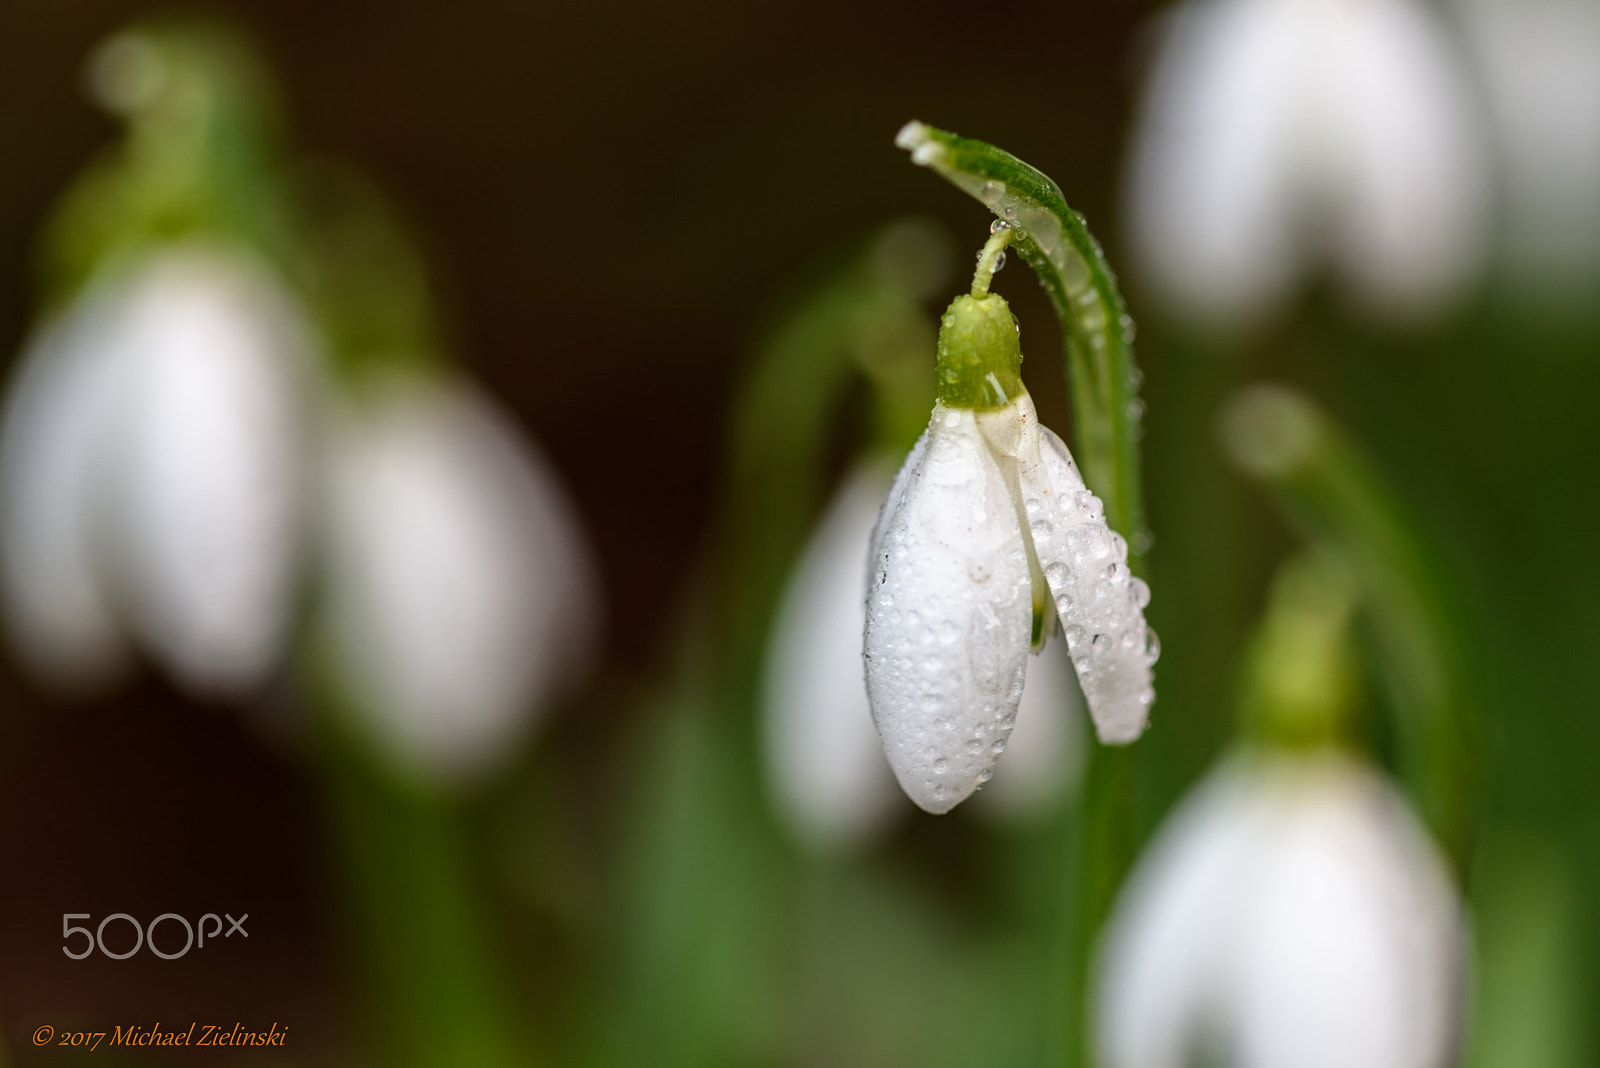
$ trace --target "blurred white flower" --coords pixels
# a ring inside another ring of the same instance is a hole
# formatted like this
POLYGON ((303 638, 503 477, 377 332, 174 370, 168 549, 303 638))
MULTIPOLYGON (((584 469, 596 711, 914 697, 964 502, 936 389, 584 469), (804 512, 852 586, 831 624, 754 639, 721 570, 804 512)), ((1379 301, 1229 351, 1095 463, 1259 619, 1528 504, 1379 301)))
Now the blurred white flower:
POLYGON ((1180 806, 1138 865, 1107 929, 1099 960, 1096 1017, 1099 1062, 1107 1068, 1179 1068, 1199 1062, 1265 1068, 1442 1068, 1456 1052, 1464 979, 1464 923, 1457 894, 1440 857, 1396 790, 1374 770, 1336 751, 1248 750, 1227 761, 1180 806))
POLYGON ((1456 0, 1470 47, 1482 72, 1506 194, 1507 254, 1518 280, 1569 297, 1589 298, 1600 266, 1600 66, 1600 5, 1590 0, 1456 0))
POLYGON ((325 629, 334 669, 377 743, 404 768, 426 779, 459 780, 482 772, 510 751, 541 708, 585 667, 597 636, 599 592, 588 549, 566 496, 540 457, 480 395, 461 386, 396 375, 338 413, 329 439, 325 629))
POLYGON ((104 681, 120 660, 127 631, 184 685, 207 694, 237 694, 260 679, 277 659, 289 604, 302 505, 301 418, 313 361, 311 336, 293 299, 264 267, 241 249, 196 244, 149 254, 100 281, 30 341, 8 399, 0 439, 0 512, 7 619, 16 645, 29 665, 52 682, 78 686, 104 681))
POLYGON ((820 522, 788 582, 771 635, 763 679, 764 745, 770 781, 781 816, 808 841, 826 848, 844 848, 872 837, 903 804, 885 760, 863 684, 860 648, 867 613, 862 588, 868 542, 894 471, 882 462, 865 461, 848 474, 820 522))
POLYGON ((1327 260, 1356 299, 1373 311, 1399 316, 1423 315, 1439 307, 1473 277, 1482 261, 1489 199, 1484 153, 1469 85, 1445 33, 1426 6, 1413 0, 1189 0, 1169 17, 1132 142, 1125 202, 1133 247, 1140 269, 1158 295, 1189 315, 1222 323, 1249 322, 1275 310, 1327 260))

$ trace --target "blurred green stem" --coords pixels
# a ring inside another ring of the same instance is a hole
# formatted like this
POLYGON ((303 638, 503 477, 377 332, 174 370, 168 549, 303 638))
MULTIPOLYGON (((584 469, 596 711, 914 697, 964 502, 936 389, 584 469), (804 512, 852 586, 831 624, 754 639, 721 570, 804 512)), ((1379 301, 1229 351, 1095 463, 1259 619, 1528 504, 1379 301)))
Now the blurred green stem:
POLYGON ((1374 634, 1380 676, 1390 692, 1397 711, 1402 766, 1428 820, 1463 875, 1471 858, 1481 771, 1481 725, 1473 691, 1478 690, 1447 590, 1399 501, 1370 462, 1332 421, 1299 394, 1279 387, 1259 386, 1245 392, 1231 405, 1225 425, 1226 442, 1237 464, 1270 486, 1306 536, 1343 561, 1358 586, 1363 612, 1374 634))
POLYGON ((321 770, 336 852, 342 863, 355 945, 360 949, 372 990, 383 1063, 403 1068, 526 1068, 534 1062, 513 1029, 507 987, 492 960, 490 934, 469 869, 458 804, 446 796, 400 782, 356 735, 336 686, 326 681, 317 687, 321 770))
POLYGON ((765 800, 756 726, 760 664, 780 590, 824 498, 840 410, 853 378, 873 384, 875 437, 904 450, 927 421, 932 405, 935 330, 919 301, 943 280, 928 266, 943 253, 942 239, 923 224, 901 223, 886 228, 859 248, 799 300, 768 335, 736 400, 721 510, 683 627, 666 699, 649 706, 645 734, 646 759, 627 868, 628 897, 623 901, 624 996, 608 1026, 609 1064, 716 1068, 760 1062, 776 977, 764 971, 761 933, 777 927, 765 913, 782 884, 786 852, 765 800))

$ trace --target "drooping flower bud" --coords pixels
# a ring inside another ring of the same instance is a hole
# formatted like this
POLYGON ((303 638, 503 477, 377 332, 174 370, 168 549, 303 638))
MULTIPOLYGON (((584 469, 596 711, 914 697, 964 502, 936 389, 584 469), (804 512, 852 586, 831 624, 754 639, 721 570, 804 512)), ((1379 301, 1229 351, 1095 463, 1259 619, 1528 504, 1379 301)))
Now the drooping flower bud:
POLYGON ((1009 234, 1002 227, 985 248, 971 294, 957 297, 942 320, 936 372, 939 395, 928 427, 895 479, 873 537, 864 654, 873 715, 900 784, 918 805, 932 812, 946 812, 989 778, 1015 722, 1030 649, 1038 649, 1059 620, 1100 737, 1110 743, 1130 742, 1143 731, 1154 694, 1150 676, 1156 645, 1141 616, 1149 589, 1129 572, 1126 543, 1108 528, 1100 502, 1085 486, 1064 442, 1040 425, 1021 377, 1016 324, 1004 300, 987 289, 1009 234))

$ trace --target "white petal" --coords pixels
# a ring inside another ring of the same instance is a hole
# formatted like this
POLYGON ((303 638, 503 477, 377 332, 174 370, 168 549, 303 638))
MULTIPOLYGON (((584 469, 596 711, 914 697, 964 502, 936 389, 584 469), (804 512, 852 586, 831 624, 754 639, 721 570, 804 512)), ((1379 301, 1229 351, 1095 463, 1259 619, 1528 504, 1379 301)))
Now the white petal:
POLYGON ((1113 745, 1134 741, 1145 729, 1154 695, 1151 667, 1157 650, 1142 615, 1149 589, 1128 570, 1126 542, 1108 527, 1100 501, 1086 487, 1065 445, 1053 432, 1039 426, 1030 398, 1020 399, 1023 434, 1018 449, 1021 489, 1035 549, 1059 617, 1064 638, 1100 739, 1113 745))
POLYGON ((1410 0, 1365 0, 1361 4, 1323 0, 1325 30, 1319 36, 1325 50, 1338 43, 1339 60, 1316 88, 1328 128, 1342 122, 1348 146, 1342 157, 1322 160, 1308 198, 1343 173, 1350 188, 1329 236, 1336 249, 1345 285, 1373 311, 1402 316, 1431 311, 1459 291, 1483 267, 1491 213, 1486 154, 1465 72, 1443 29, 1428 9, 1410 0))
POLYGON ((76 688, 93 688, 113 675, 126 656, 100 559, 96 528, 105 481, 106 430, 125 389, 112 348, 115 298, 97 291, 30 339, 7 399, 0 441, 0 537, 3 541, 5 609, 11 637, 26 663, 49 683, 76 688))
POLYGON ((1548 297, 1552 290, 1564 298, 1590 300, 1600 268, 1600 158, 1600 5, 1586 0, 1457 0, 1466 36, 1482 70, 1488 105, 1496 133, 1501 175, 1505 178, 1505 218, 1509 257, 1520 282, 1548 297))
POLYGON ((1444 866, 1413 816, 1386 781, 1349 761, 1335 761, 1319 767, 1276 770, 1292 780, 1273 784, 1279 795, 1278 824, 1257 868, 1250 918, 1233 953, 1234 1029, 1239 1062, 1245 1068, 1335 1068, 1354 1063, 1379 1068, 1433 1068, 1446 1064, 1453 1049, 1463 960, 1459 908, 1444 866))
POLYGON ((1248 752, 1223 764, 1164 827, 1131 879, 1108 932, 1100 963, 1098 1041, 1106 1068, 1177 1068, 1207 1055, 1244 1068, 1326 1068, 1354 1064, 1383 1068, 1436 1068, 1446 1063, 1455 1045, 1463 964, 1460 906, 1441 861, 1393 787, 1369 769, 1338 753, 1293 754, 1248 752))
POLYGON ((1028 665, 1026 681, 1015 724, 992 781, 981 790, 974 803, 981 809, 1007 819, 1024 820, 1054 810, 1065 794, 1075 791, 1081 778, 1087 738, 1083 700, 1065 644, 1058 638, 1052 638, 1028 665))
POLYGON ((862 565, 893 472, 881 463, 866 462, 854 469, 839 489, 792 574, 777 613, 768 652, 763 685, 764 737, 767 766, 780 811, 800 834, 820 847, 843 848, 873 836, 904 803, 885 762, 863 682, 861 640, 866 618, 862 565))
POLYGON ((1236 899, 1246 894, 1268 814, 1257 801, 1249 783, 1224 770, 1213 774, 1183 801, 1142 856, 1119 899, 1099 947, 1095 996, 1095 1042, 1104 1068, 1184 1068, 1202 1060, 1196 1053, 1205 1043, 1218 963, 1238 940, 1236 899))
POLYGON ((1296 242, 1288 124, 1292 121, 1293 98, 1286 90, 1305 58, 1293 3, 1282 0, 1213 0, 1183 5, 1172 15, 1132 138, 1127 190, 1128 226, 1139 267, 1161 297, 1188 314, 1238 320, 1251 319, 1277 303, 1300 281, 1300 257, 1296 242))
POLYGON ((566 497, 538 455, 477 394, 409 381, 389 383, 362 408, 349 411, 333 437, 329 484, 328 632, 337 667, 379 743, 406 768, 425 777, 451 778, 480 773, 512 747, 544 703, 586 662, 596 636, 598 597, 592 564, 566 497))
POLYGON ((184 683, 204 691, 238 693, 256 682, 278 659, 287 618, 303 512, 303 471, 300 452, 312 359, 310 336, 291 297, 259 265, 237 253, 189 248, 143 263, 128 280, 117 357, 127 362, 129 388, 118 417, 111 530, 120 584, 127 591, 130 620, 158 658, 184 683))
POLYGON ((924 448, 910 457, 887 501, 875 545, 869 584, 864 648, 868 690, 874 717, 896 776, 912 800, 930 812, 946 812, 986 780, 1011 729, 1022 692, 1032 624, 1032 607, 1028 566, 1015 508, 971 411, 935 406, 924 448))

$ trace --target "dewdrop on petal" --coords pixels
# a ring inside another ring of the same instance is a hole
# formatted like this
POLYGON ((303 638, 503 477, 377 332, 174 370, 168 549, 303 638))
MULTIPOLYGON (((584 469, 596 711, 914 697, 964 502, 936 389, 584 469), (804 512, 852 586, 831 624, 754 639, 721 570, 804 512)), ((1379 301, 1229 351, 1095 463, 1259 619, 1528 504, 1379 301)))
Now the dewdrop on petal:
POLYGON ((1379 772, 1334 749, 1300 751, 1263 747, 1238 753, 1215 770, 1162 828, 1121 894, 1099 951, 1095 1014, 1097 1062, 1107 1068, 1183 1068, 1200 1062, 1245 1068, 1444 1068, 1457 1050, 1464 976, 1464 924, 1460 901, 1440 856, 1396 790, 1379 772))
POLYGON ((395 376, 354 399, 338 414, 330 437, 327 479, 326 633, 332 669, 375 742, 403 769, 427 781, 457 781, 482 773, 510 752, 541 709, 583 670, 597 635, 599 595, 592 562, 567 497, 541 459, 482 396, 455 383, 395 376))
POLYGON ((1129 572, 1126 543, 1107 526, 1101 502, 1085 486, 1064 443, 1040 424, 1021 378, 1017 327, 1004 300, 987 292, 995 261, 1012 235, 1003 227, 987 243, 970 294, 957 297, 942 320, 936 370, 938 396, 929 425, 894 481, 872 540, 864 647, 868 693, 891 766, 908 795, 928 812, 946 812, 988 779, 1011 732, 1024 689, 1029 649, 1039 649, 1057 619, 1102 742, 1131 742, 1143 731, 1154 696, 1151 671, 1157 648, 1142 616, 1149 589, 1129 572))
POLYGON ((870 838, 905 804, 885 763, 862 682, 860 638, 866 617, 862 589, 864 551, 894 470, 880 461, 864 461, 847 474, 792 573, 778 609, 767 652, 763 683, 763 743, 770 784, 779 813, 807 841, 822 848, 844 849, 870 838))

